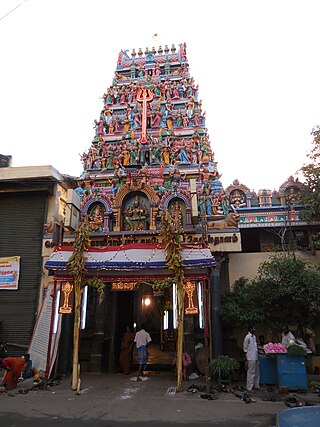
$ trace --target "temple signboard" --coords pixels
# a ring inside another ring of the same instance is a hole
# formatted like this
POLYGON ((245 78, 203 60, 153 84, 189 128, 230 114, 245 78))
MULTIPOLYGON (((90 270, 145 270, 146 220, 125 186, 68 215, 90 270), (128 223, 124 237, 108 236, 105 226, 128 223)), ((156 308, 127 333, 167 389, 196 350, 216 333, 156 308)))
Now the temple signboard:
POLYGON ((136 282, 128 281, 119 281, 115 282, 112 282, 112 285, 111 290, 114 291, 133 291, 137 289, 138 285, 136 282))
POLYGON ((241 252, 241 236, 239 231, 237 232, 222 232, 209 234, 208 239, 210 250, 212 252, 241 252))

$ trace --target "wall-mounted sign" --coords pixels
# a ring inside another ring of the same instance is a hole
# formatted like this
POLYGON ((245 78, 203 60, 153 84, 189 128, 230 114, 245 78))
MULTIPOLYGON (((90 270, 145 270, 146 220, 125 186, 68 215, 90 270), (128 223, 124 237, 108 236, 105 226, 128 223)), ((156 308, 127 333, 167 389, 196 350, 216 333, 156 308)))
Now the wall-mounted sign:
MULTIPOLYGON (((242 252, 241 243, 241 236, 239 231, 215 231, 211 230, 206 238, 200 234, 191 234, 185 233, 183 243, 190 244, 209 244, 211 252, 242 252)), ((162 242, 162 240, 158 235, 146 234, 140 235, 136 235, 112 236, 112 235, 94 239, 91 240, 91 246, 94 247, 115 246, 119 246, 123 244, 141 243, 142 244, 157 244, 162 242)), ((44 244, 47 249, 55 246, 52 241, 46 240, 44 244)), ((73 241, 65 239, 60 246, 68 246, 73 244, 73 241)))
POLYGON ((128 281, 130 282, 122 281, 118 281, 116 282, 112 282, 112 288, 110 288, 114 291, 132 291, 136 289, 137 289, 138 286, 136 282, 128 281))
POLYGON ((217 233, 210 233, 208 236, 208 241, 211 252, 241 252, 242 249, 241 244, 241 237, 240 232, 221 232, 217 233))
POLYGON ((11 256, 13 257, 0 258, 0 289, 7 290, 17 290, 18 288, 19 275, 20 263, 20 256, 11 256))
POLYGON ((62 282, 61 285, 60 299, 59 306, 59 313, 64 314, 71 314, 73 310, 73 291, 74 285, 69 282, 62 282))

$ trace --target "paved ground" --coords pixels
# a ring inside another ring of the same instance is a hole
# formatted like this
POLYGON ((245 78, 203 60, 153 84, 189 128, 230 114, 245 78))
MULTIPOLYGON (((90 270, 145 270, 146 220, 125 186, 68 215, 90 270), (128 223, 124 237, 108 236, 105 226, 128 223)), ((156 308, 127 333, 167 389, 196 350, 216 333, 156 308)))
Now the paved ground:
MULTIPOLYGON (((233 427, 268 426, 274 425, 275 415, 286 408, 284 401, 290 395, 279 395, 276 389, 272 392, 265 389, 255 392, 251 397, 257 402, 246 404, 240 397, 244 394, 240 389, 236 394, 228 392, 221 392, 217 393, 218 400, 210 400, 201 398, 204 392, 189 392, 175 393, 175 382, 172 378, 170 373, 151 373, 144 381, 137 382, 133 376, 126 376, 122 374, 82 374, 81 395, 76 395, 70 388, 70 378, 64 378, 59 385, 54 385, 46 390, 32 390, 25 394, 20 393, 0 394, 0 427, 40 426, 45 425, 49 427, 57 425, 69 427, 76 426, 110 426, 119 427, 127 425, 148 426, 152 423, 154 427, 179 425, 190 426, 209 426, 233 427)), ((204 386, 204 378, 199 378, 186 383, 186 390, 193 384, 200 388, 204 386)), ((309 394, 295 397, 307 400, 314 399, 320 400, 317 394, 309 394)))

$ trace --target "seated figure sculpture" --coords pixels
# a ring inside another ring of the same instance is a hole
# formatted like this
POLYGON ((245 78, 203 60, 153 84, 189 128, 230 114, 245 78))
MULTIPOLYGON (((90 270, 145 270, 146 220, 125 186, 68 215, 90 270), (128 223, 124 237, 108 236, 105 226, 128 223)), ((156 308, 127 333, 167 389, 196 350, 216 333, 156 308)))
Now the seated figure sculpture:
POLYGON ((88 218, 89 222, 89 227, 91 231, 102 231, 103 227, 103 223, 104 213, 103 208, 99 205, 97 205, 92 211, 89 216, 88 218))
POLYGON ((148 210, 146 206, 141 202, 140 197, 136 195, 132 204, 130 204, 125 208, 124 212, 125 222, 124 227, 125 225, 125 230, 146 230, 147 228, 148 210))

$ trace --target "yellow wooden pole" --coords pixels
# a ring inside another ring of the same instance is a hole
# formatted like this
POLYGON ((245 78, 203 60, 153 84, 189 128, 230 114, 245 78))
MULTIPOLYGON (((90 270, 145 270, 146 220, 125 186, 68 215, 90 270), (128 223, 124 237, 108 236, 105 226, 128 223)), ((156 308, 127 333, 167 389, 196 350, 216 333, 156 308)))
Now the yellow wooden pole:
POLYGON ((81 303, 81 287, 79 283, 75 283, 75 298, 74 317, 74 321, 73 344, 73 359, 72 382, 72 390, 77 390, 79 379, 79 352, 80 330, 80 325, 81 303))
POLYGON ((185 293, 182 281, 177 284, 177 296, 178 318, 178 326, 177 349, 177 391, 181 393, 184 389, 183 382, 183 376, 182 355, 183 351, 184 329, 184 307, 185 293))

